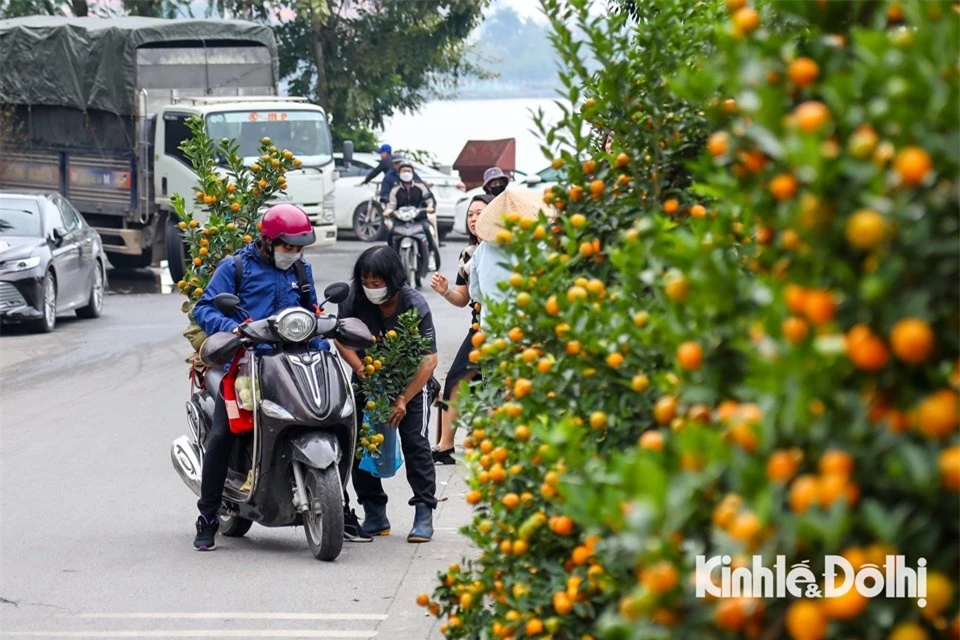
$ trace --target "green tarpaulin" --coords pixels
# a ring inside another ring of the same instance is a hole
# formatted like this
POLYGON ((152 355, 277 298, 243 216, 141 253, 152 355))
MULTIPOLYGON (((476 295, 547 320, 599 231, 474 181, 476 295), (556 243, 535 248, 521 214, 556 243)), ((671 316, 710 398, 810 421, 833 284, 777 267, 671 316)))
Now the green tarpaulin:
POLYGON ((261 44, 269 49, 274 82, 278 76, 276 44, 271 28, 244 21, 141 18, 129 17, 111 19, 44 17, 28 17, 0 21, 0 103, 19 105, 40 105, 75 108, 81 110, 100 110, 123 116, 136 115, 137 67, 137 49, 144 46, 198 46, 230 43, 261 44))

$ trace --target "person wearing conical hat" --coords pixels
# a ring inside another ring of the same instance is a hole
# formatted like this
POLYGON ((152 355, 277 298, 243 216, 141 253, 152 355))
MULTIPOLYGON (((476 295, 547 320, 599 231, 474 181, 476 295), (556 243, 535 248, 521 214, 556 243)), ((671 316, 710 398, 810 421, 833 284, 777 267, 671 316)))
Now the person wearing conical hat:
POLYGON ((537 192, 519 189, 508 189, 493 199, 482 211, 476 225, 476 235, 481 241, 473 256, 469 286, 470 296, 481 303, 480 326, 486 329, 489 304, 505 300, 508 294, 498 286, 499 282, 508 280, 516 265, 514 259, 506 253, 497 240, 498 233, 506 230, 505 216, 516 213, 522 219, 537 219, 541 210, 551 214, 552 210, 543 203, 541 195, 537 192))

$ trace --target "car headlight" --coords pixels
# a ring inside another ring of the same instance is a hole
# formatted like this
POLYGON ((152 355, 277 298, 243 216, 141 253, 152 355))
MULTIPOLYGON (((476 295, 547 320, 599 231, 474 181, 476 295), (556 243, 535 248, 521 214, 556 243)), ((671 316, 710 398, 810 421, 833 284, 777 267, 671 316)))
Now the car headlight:
POLYGON ((8 261, 0 265, 0 273, 4 273, 15 272, 32 269, 39 266, 41 262, 41 258, 38 256, 33 256, 24 259, 8 261))
POLYGON ((280 337, 289 342, 301 342, 307 340, 314 334, 316 327, 316 319, 314 315, 305 309, 299 308, 291 308, 280 313, 277 318, 276 330, 280 337))

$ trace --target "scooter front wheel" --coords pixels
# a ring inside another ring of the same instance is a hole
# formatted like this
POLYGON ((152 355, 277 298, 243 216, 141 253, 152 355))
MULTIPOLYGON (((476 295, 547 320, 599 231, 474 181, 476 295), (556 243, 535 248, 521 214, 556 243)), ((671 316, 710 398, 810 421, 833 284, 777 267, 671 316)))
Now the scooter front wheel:
POLYGON ((335 465, 325 469, 307 468, 304 481, 308 502, 308 510, 303 516, 306 538, 314 557, 319 560, 332 561, 338 557, 342 549, 343 541, 343 507, 340 480, 335 465))

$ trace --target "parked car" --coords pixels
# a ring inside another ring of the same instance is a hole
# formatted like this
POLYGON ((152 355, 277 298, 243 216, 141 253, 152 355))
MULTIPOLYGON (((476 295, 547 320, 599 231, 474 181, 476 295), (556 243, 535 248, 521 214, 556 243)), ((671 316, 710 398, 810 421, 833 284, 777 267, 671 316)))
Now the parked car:
POLYGON ((32 193, 0 191, 0 322, 28 323, 37 331, 50 332, 54 329, 57 315, 72 311, 82 318, 96 318, 101 314, 106 284, 106 259, 101 238, 67 199, 56 193, 32 193))
MULTIPOLYGON (((556 184, 560 179, 559 171, 550 166, 536 173, 527 175, 520 171, 515 171, 515 175, 508 188, 524 188, 544 190, 556 184)), ((482 187, 478 187, 467 192, 456 202, 453 229, 459 233, 467 234, 466 217, 471 199, 476 195, 483 193, 482 187)))
MULTIPOLYGON (((382 207, 377 198, 379 191, 382 174, 369 185, 357 188, 365 177, 379 162, 379 155, 366 153, 354 153, 349 169, 345 167, 341 153, 334 155, 339 178, 336 182, 335 199, 336 222, 338 229, 352 232, 358 238, 365 241, 382 240, 381 225, 382 207)), ((448 175, 429 167, 414 162, 414 169, 430 189, 437 201, 437 224, 441 238, 454 227, 455 204, 465 189, 457 176, 448 175)))

